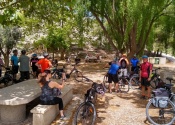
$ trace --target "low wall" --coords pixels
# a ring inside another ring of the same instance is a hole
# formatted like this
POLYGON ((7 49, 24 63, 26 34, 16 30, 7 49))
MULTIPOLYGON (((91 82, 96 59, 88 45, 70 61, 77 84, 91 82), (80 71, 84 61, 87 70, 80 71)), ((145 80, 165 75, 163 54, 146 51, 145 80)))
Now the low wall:
POLYGON ((167 62, 166 57, 149 57, 148 59, 150 63, 155 64, 166 64, 166 60, 167 62))

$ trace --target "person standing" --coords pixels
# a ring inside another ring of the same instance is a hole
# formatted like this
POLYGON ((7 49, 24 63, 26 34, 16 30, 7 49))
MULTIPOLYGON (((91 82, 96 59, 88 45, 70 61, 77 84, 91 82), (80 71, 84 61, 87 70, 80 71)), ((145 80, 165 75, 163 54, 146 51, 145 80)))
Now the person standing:
POLYGON ((1 52, 0 54, 0 78, 2 75, 2 67, 4 64, 4 63, 1 57, 1 52))
POLYGON ((30 78, 29 73, 30 67, 29 69, 29 64, 30 60, 28 56, 26 56, 26 50, 22 50, 21 52, 21 56, 19 58, 20 68, 19 66, 20 73, 20 77, 19 82, 24 81, 24 79, 29 79, 30 78))
POLYGON ((147 55, 143 55, 142 58, 143 59, 143 63, 141 64, 140 71, 140 75, 139 80, 141 83, 141 98, 144 99, 147 97, 148 98, 152 97, 151 96, 150 82, 151 78, 152 70, 152 64, 148 62, 148 57, 147 55), (147 90, 147 94, 146 94, 145 90, 147 90))
POLYGON ((127 69, 129 65, 129 60, 128 62, 127 56, 128 55, 124 54, 123 54, 121 59, 120 57, 119 63, 121 70, 122 75, 121 73, 121 75, 127 76, 127 69))
POLYGON ((34 77, 37 77, 38 75, 37 71, 38 73, 38 68, 35 64, 40 60, 37 58, 37 54, 33 54, 31 60, 30 59, 30 64, 32 68, 32 70, 34 77))
POLYGON ((43 53, 44 58, 39 60, 35 65, 39 68, 41 68, 41 73, 45 71, 43 70, 50 69, 52 66, 51 62, 48 58, 49 54, 47 53, 43 53))
POLYGON ((138 60, 135 53, 133 57, 130 61, 131 67, 131 74, 136 73, 138 73, 138 70, 137 70, 139 62, 139 58, 138 60))
POLYGON ((108 71, 108 76, 109 88, 108 86, 109 90, 109 93, 112 93, 112 82, 114 82, 116 92, 119 92, 119 89, 118 80, 119 82, 118 77, 118 71, 120 67, 117 62, 118 61, 113 60, 115 61, 110 62, 104 66, 107 67, 107 65, 110 65, 110 67, 108 71))
POLYGON ((15 48, 15 50, 13 50, 13 56, 11 58, 11 62, 13 75, 13 81, 16 82, 18 81, 16 79, 17 75, 19 66, 18 65, 18 59, 17 54, 18 56, 18 52, 15 48))

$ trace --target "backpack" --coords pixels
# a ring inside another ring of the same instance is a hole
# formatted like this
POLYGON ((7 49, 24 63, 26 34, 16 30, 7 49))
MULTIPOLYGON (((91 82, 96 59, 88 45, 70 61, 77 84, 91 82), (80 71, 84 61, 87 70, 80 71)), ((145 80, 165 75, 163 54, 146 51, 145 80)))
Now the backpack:
POLYGON ((161 108, 163 108, 167 107, 169 99, 170 93, 167 89, 163 88, 159 88, 155 90, 153 90, 154 99, 153 97, 153 104, 152 102, 153 106, 161 108))
POLYGON ((122 59, 120 62, 121 69, 122 68, 126 68, 127 67, 127 63, 125 59, 122 59))

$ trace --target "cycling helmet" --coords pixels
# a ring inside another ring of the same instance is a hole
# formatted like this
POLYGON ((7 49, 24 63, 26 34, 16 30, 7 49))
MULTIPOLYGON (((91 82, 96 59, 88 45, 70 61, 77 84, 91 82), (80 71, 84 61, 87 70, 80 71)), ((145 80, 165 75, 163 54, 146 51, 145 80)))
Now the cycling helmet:
POLYGON ((26 54, 26 50, 22 50, 21 52, 22 54, 26 54))
POLYGON ((147 55, 143 55, 142 58, 148 58, 148 56, 147 55))
POLYGON ((47 57, 49 54, 46 52, 44 52, 43 55, 45 57, 47 57))
POLYGON ((37 57, 37 54, 34 54, 31 56, 36 57, 37 57))

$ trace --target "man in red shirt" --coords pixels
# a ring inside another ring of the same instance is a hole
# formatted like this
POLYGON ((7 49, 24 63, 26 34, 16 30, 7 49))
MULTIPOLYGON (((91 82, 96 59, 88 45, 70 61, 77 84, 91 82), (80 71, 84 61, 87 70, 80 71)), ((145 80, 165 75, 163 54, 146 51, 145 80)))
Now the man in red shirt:
POLYGON ((49 54, 47 53, 45 53, 43 54, 44 58, 38 61, 35 65, 39 67, 40 69, 41 67, 41 73, 45 72, 43 71, 49 69, 52 67, 51 61, 50 63, 50 60, 47 59, 49 54))
POLYGON ((141 98, 145 99, 147 95, 147 98, 150 98, 151 96, 150 83, 152 71, 152 64, 148 62, 148 56, 146 55, 144 55, 142 56, 143 62, 141 65, 140 70, 140 76, 139 81, 141 81, 141 96, 142 94, 141 98), (147 94, 146 96, 145 91, 147 88, 147 94))

